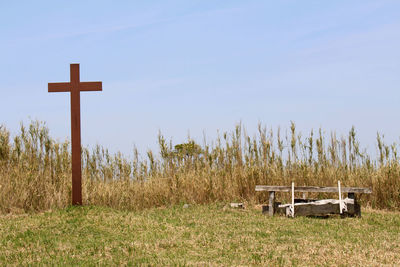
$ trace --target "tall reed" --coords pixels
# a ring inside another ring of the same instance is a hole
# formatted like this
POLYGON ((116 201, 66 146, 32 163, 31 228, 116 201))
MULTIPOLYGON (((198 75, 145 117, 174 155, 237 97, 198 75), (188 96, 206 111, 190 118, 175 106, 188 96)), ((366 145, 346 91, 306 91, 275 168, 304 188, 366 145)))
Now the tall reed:
MULTIPOLYGON (((125 156, 120 153, 112 154, 102 146, 82 149, 83 191, 84 204, 105 205, 122 209, 136 209, 180 203, 205 203, 219 201, 245 201, 258 202, 267 200, 265 194, 255 193, 254 189, 256 184, 277 185, 288 185, 293 181, 298 185, 333 186, 340 180, 344 186, 372 187, 373 194, 361 197, 363 202, 375 208, 400 210, 400 170, 397 144, 385 145, 382 135, 377 134, 377 157, 371 157, 360 146, 353 126, 347 136, 338 138, 334 132, 327 136, 321 129, 310 131, 305 137, 296 131, 296 125, 292 122, 287 133, 279 128, 275 131, 259 125, 257 136, 249 137, 239 123, 232 132, 225 132, 210 144, 205 140, 201 145, 190 139, 185 143, 174 145, 160 133, 158 137, 159 153, 148 151, 146 157, 142 160, 136 148, 131 158, 125 156)), ((4 126, 0 126, 0 213, 17 213, 45 210, 69 206, 71 194, 71 165, 70 146, 68 141, 58 142, 50 137, 48 129, 43 122, 32 121, 29 126, 21 125, 19 132, 13 137, 4 126)))

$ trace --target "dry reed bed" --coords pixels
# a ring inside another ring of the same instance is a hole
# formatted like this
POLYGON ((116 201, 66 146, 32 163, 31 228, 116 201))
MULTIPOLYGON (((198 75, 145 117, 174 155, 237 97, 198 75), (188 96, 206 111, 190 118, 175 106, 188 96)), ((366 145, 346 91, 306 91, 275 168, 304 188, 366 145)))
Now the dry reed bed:
MULTIPOLYGON (((350 130, 348 136, 339 138, 333 133, 327 138, 320 129, 316 133, 312 130, 306 138, 297 132, 293 122, 287 135, 280 130, 268 130, 260 125, 256 137, 248 137, 240 124, 230 133, 225 133, 211 144, 205 143, 201 146, 190 140, 186 143, 173 146, 160 134, 158 140, 160 151, 158 157, 150 150, 145 159, 141 159, 136 149, 131 159, 119 153, 112 155, 105 148, 98 146, 91 150, 83 148, 83 191, 84 203, 88 204, 109 206, 120 209, 137 209, 181 203, 205 203, 223 201, 242 201, 257 202, 264 201, 266 196, 254 193, 255 184, 289 185, 292 180, 298 185, 333 186, 341 179, 343 186, 356 186, 371 187, 374 193, 362 198, 363 203, 375 208, 400 210, 400 164, 396 144, 386 145, 378 133, 377 140, 377 159, 373 158, 360 148, 354 127, 350 130)), ((13 137, 4 126, 0 126, 0 213, 20 213, 66 207, 70 203, 71 187, 70 151, 68 142, 60 143, 51 138, 46 124, 33 120, 28 127, 22 125, 18 134, 13 137)))

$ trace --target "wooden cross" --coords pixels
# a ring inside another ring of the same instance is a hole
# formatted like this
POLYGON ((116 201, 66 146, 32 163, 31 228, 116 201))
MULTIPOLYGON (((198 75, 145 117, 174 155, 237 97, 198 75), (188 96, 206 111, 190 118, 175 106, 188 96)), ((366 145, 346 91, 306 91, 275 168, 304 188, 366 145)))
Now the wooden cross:
POLYGON ((70 82, 62 83, 48 83, 48 92, 70 92, 71 102, 71 121, 72 165, 72 205, 82 205, 82 188, 81 165, 81 134, 80 111, 80 91, 102 91, 102 82, 80 82, 80 77, 79 64, 70 64, 70 82))

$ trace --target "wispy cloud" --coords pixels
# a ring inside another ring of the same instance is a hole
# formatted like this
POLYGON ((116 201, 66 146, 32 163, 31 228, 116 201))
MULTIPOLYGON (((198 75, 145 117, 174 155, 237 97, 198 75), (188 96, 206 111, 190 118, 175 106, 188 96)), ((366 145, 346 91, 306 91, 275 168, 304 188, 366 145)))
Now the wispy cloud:
POLYGON ((137 30, 152 26, 165 25, 170 23, 181 22, 188 19, 198 17, 198 18, 210 16, 216 16, 222 12, 231 12, 239 9, 239 7, 225 7, 200 11, 195 11, 180 15, 168 16, 164 17, 161 13, 161 11, 155 11, 140 15, 141 19, 134 21, 130 18, 124 18, 129 22, 119 23, 115 21, 111 21, 105 25, 96 25, 83 29, 75 30, 77 29, 65 30, 62 32, 53 32, 49 34, 41 34, 33 36, 19 38, 15 40, 11 40, 11 42, 28 42, 47 41, 61 39, 66 39, 99 34, 110 34, 112 33, 130 30, 137 30))

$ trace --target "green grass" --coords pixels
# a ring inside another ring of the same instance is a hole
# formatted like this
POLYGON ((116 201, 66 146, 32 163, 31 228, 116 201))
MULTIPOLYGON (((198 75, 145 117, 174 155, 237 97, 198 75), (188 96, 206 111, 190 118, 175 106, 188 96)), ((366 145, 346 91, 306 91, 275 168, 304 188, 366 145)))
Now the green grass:
POLYGON ((179 206, 167 208, 150 209, 138 212, 114 210, 115 209, 89 206, 80 208, 72 207, 66 209, 30 215, 9 215, 0 217, 0 265, 134 265, 263 265, 267 264, 280 265, 363 265, 400 264, 400 213, 377 211, 364 212, 362 219, 332 217, 328 219, 271 217, 263 216, 259 209, 234 210, 215 204, 200 206, 190 206, 187 210, 179 206))

